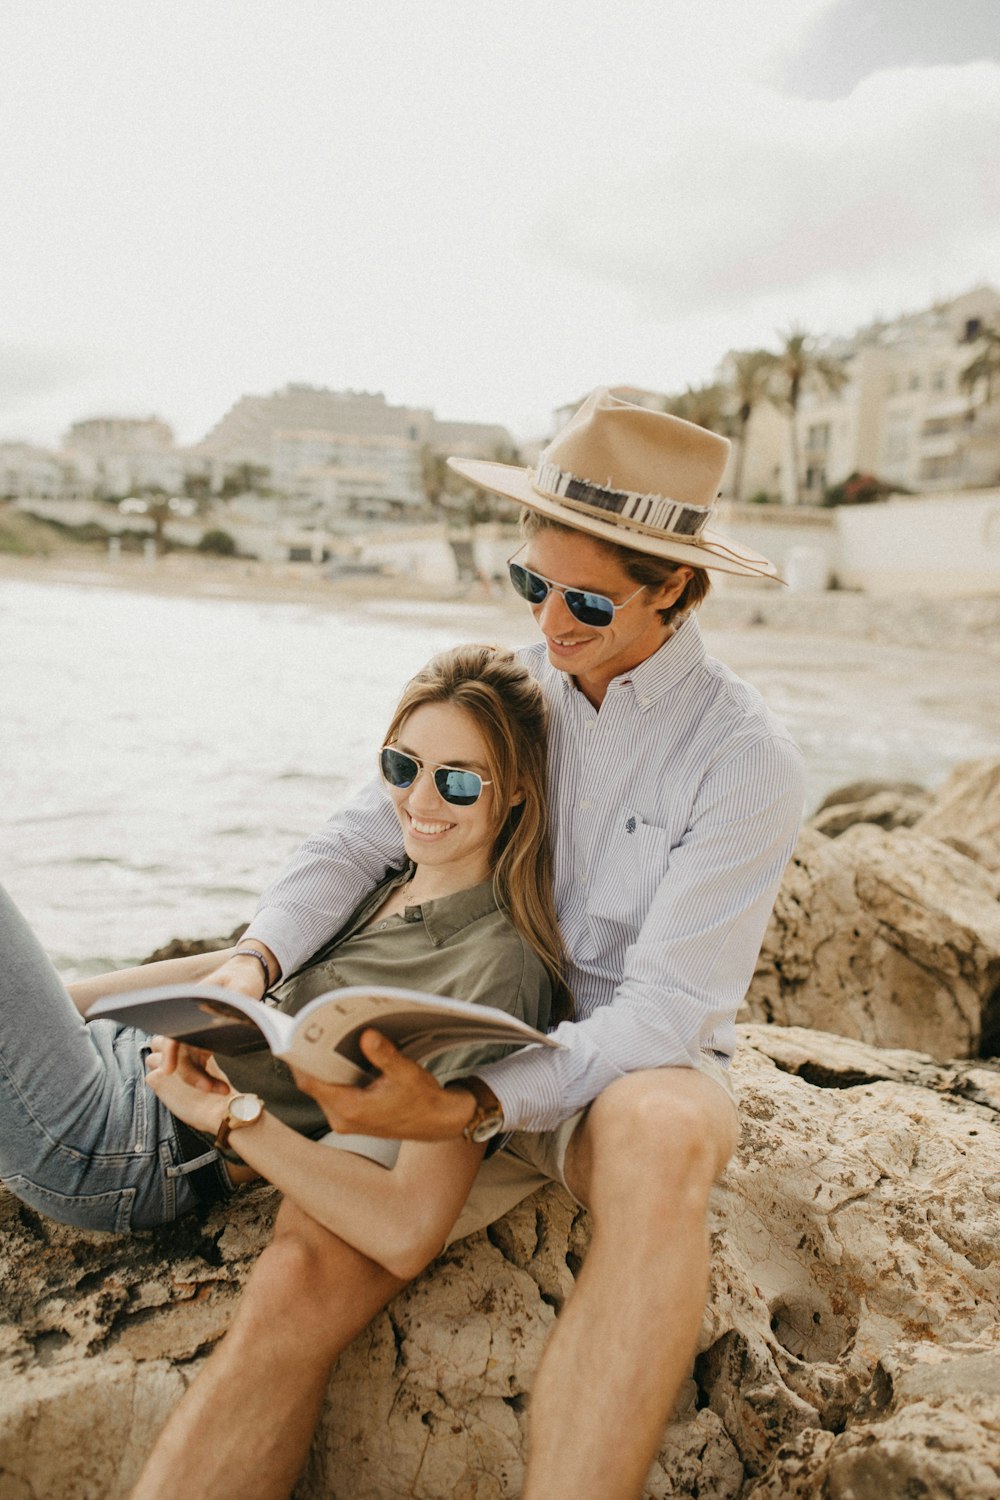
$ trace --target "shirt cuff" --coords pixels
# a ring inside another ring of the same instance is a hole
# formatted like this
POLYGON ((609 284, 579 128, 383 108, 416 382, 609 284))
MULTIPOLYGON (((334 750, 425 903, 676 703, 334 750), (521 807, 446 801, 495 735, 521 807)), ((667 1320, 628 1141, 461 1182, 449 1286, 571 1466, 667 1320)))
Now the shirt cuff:
POLYGON ((288 977, 308 959, 313 951, 308 938, 299 930, 287 910, 277 907, 271 907, 258 910, 239 942, 256 941, 265 945, 274 955, 278 962, 282 979, 288 977))

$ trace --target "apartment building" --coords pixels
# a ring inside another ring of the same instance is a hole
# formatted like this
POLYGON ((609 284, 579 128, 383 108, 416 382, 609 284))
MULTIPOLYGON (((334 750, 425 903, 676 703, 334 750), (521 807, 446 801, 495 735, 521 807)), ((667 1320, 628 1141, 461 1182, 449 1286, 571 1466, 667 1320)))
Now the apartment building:
POLYGON ((431 409, 389 405, 382 393, 338 391, 302 384, 292 384, 267 396, 244 395, 195 448, 219 468, 239 463, 261 465, 270 471, 270 485, 295 499, 314 502, 330 515, 403 513, 424 504, 424 450, 488 457, 511 448, 510 434, 501 425, 438 421, 431 409))
POLYGON ((848 339, 833 341, 824 352, 840 361, 848 377, 845 386, 835 396, 813 387, 803 393, 797 421, 800 479, 804 501, 818 503, 828 487, 856 472, 868 473, 901 489, 917 493, 986 487, 1000 483, 1000 407, 996 399, 987 402, 985 384, 970 392, 961 377, 976 356, 983 328, 1000 328, 1000 294, 985 285, 947 302, 889 323, 876 323, 848 339))
POLYGON ((206 471, 207 465, 202 457, 193 457, 188 450, 176 447, 173 431, 167 423, 156 417, 132 418, 103 416, 73 423, 61 442, 63 457, 75 472, 82 489, 115 499, 152 488, 174 493, 182 491, 188 474, 206 471))

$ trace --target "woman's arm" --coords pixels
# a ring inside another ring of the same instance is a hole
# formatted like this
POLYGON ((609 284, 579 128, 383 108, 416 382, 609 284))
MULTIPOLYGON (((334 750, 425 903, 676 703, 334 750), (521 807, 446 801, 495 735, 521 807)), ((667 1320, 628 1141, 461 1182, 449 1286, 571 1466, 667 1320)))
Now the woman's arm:
MULTIPOLYGON (((428 1143, 403 1141, 395 1168, 388 1170, 375 1162, 303 1137, 266 1112, 257 1122, 233 1133, 233 1146, 244 1161, 322 1225, 400 1279, 411 1280, 440 1252, 469 1192, 485 1148, 458 1138, 428 1143)), ((165 1074, 155 1050, 150 1056, 147 1083, 172 1112, 194 1127, 214 1135, 226 1114, 227 1100, 223 1095, 206 1093, 184 1082, 176 1073, 165 1074)))
MULTIPOLYGON (((94 1001, 104 996, 171 983, 201 983, 233 957, 234 948, 214 951, 125 968, 71 983, 66 988, 77 1009, 84 1015, 94 1001)), ((259 976, 260 967, 251 961, 259 976)))

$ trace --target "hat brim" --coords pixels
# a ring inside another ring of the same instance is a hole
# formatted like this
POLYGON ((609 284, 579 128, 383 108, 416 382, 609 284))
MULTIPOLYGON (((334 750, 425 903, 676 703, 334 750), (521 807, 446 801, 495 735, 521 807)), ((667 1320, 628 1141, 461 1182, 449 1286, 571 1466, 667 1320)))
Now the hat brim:
POLYGON ((762 555, 719 533, 705 528, 698 543, 687 542, 638 530, 623 522, 610 522, 561 501, 541 494, 533 487, 531 470, 494 461, 448 458, 449 467, 476 485, 527 507, 553 520, 612 544, 680 563, 741 576, 764 577, 780 581, 775 565, 762 555))

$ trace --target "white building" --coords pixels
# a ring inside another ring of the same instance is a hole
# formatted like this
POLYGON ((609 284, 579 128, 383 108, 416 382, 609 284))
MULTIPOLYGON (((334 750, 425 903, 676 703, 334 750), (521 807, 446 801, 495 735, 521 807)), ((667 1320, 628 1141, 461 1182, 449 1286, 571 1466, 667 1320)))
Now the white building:
POLYGON ((424 504, 423 457, 425 450, 485 457, 512 451, 511 437, 501 425, 438 421, 430 409, 390 405, 381 392, 340 392, 304 384, 292 384, 267 396, 244 395, 195 448, 212 464, 216 489, 225 471, 237 465, 257 465, 269 471, 268 485, 294 499, 316 501, 330 516, 405 513, 424 504))
POLYGON ((976 357, 978 337, 985 327, 1000 327, 1000 293, 982 286, 958 298, 888 324, 875 324, 825 351, 842 361, 848 382, 835 397, 814 388, 804 391, 797 420, 803 499, 816 503, 828 487, 859 471, 915 493, 987 487, 1000 481, 1000 408, 995 400, 986 404, 984 386, 971 392, 963 386, 962 375, 976 357))

